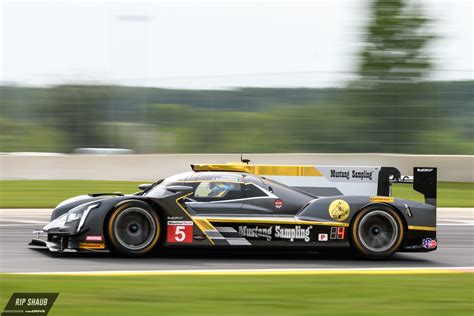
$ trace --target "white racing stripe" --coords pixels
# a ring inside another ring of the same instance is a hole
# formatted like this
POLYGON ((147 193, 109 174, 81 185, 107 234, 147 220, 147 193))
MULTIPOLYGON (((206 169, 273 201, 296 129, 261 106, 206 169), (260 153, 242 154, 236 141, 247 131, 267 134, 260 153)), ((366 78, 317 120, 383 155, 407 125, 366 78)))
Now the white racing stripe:
POLYGON ((224 233, 235 233, 237 232, 234 228, 230 227, 215 227, 219 232, 224 233))
POLYGON ((226 239, 229 243, 231 245, 251 245, 251 244, 247 239, 243 238, 231 238, 227 237, 226 239))
POLYGON ((474 266, 465 266, 463 267, 399 267, 377 268, 319 268, 313 269, 309 268, 291 269, 293 268, 283 269, 214 269, 192 270, 149 270, 135 271, 131 270, 117 271, 87 271, 65 272, 34 272, 10 273, 8 274, 23 275, 99 275, 105 276, 122 275, 213 275, 271 275, 273 274, 280 275, 284 274, 291 275, 334 274, 428 274, 451 273, 474 273, 474 266))

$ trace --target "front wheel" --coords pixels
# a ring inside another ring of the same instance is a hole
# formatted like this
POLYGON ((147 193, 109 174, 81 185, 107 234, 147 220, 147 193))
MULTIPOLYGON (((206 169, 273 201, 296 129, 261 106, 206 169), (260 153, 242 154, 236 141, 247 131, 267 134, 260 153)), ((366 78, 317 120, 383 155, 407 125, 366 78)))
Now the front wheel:
POLYGON ((387 258, 397 251, 401 244, 404 236, 404 228, 402 220, 396 211, 389 207, 384 205, 373 205, 364 209, 357 214, 354 220, 351 231, 351 239, 356 250, 362 255, 371 259, 383 259, 387 258))
POLYGON ((139 201, 134 201, 125 203, 114 210, 109 218, 107 225, 107 234, 110 245, 111 251, 129 257, 143 256, 151 251, 157 243, 160 235, 160 224, 159 219, 154 210, 146 203, 139 201))

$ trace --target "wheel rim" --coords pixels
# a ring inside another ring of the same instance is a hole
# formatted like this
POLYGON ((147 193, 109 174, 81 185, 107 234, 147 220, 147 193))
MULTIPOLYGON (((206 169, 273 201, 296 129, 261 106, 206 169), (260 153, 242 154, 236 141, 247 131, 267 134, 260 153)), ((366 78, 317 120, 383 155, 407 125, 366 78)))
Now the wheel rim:
POLYGON ((359 224, 358 231, 358 235, 361 242, 366 248, 374 252, 382 252, 388 250, 396 243, 398 236, 398 226, 394 218, 388 212, 378 210, 369 213, 363 217, 359 224))
POLYGON ((150 213, 141 208, 136 207, 132 207, 125 210, 118 215, 114 223, 114 234, 118 242, 124 247, 131 250, 140 250, 147 247, 153 242, 156 232, 156 224, 154 219, 150 213))

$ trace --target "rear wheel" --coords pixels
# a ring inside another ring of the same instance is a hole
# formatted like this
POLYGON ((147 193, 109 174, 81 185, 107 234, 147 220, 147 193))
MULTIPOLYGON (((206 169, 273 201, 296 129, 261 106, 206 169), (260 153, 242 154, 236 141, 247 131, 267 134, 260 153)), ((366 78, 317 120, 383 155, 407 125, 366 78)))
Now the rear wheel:
POLYGON ((396 211, 389 207, 384 205, 374 205, 366 208, 359 212, 356 216, 353 223, 351 233, 351 238, 354 246, 359 253, 368 258, 373 259, 383 259, 392 255, 400 246, 404 236, 404 228, 402 220, 396 211))
POLYGON ((146 203, 139 201, 133 201, 124 204, 115 209, 109 218, 107 225, 107 234, 111 250, 124 256, 133 257, 142 256, 148 253, 154 248, 158 241, 160 234, 160 225, 159 218, 151 207, 146 203))

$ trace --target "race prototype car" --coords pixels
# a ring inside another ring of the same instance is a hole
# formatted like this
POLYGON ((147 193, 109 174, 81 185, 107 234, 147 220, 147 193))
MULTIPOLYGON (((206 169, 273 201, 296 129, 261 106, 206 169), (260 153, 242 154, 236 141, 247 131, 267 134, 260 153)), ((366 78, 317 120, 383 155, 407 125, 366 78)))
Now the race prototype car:
POLYGON ((397 168, 389 167, 361 167, 252 165, 247 161, 239 163, 191 165, 193 171, 172 176, 153 183, 140 185, 140 192, 130 195, 118 193, 100 193, 77 196, 62 202, 52 212, 51 220, 29 244, 57 252, 100 251, 110 251, 115 254, 133 257, 142 256, 162 247, 299 247, 310 250, 352 248, 365 257, 373 259, 386 258, 396 252, 425 252, 437 249, 436 230, 436 168, 415 167, 413 176, 401 176, 397 168), (425 203, 391 197, 391 183, 412 183, 414 189, 424 195, 425 203))

